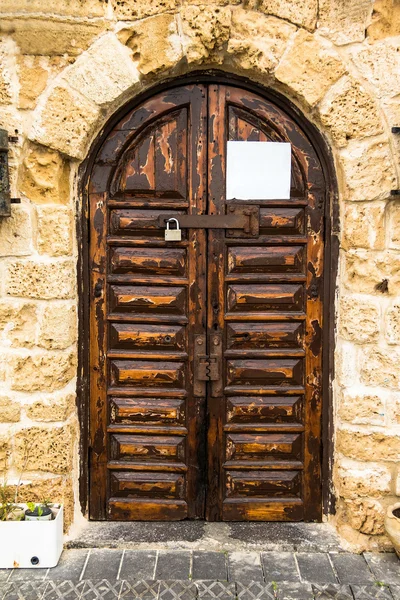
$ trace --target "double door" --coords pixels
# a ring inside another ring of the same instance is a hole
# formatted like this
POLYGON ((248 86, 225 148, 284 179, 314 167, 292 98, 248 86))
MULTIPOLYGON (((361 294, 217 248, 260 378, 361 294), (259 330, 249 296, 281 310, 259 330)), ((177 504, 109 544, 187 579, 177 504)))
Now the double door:
POLYGON ((323 223, 325 186, 321 165, 307 136, 280 108, 253 92, 230 86, 194 84, 168 89, 131 110, 113 129, 96 155, 89 182, 90 258, 90 516, 94 519, 125 520, 177 520, 181 519, 291 521, 320 519, 321 511, 321 442, 323 223), (290 142, 292 151, 291 195, 288 200, 226 200, 225 187, 227 140, 290 142), (165 219, 175 216, 182 228, 182 241, 165 241, 165 219))

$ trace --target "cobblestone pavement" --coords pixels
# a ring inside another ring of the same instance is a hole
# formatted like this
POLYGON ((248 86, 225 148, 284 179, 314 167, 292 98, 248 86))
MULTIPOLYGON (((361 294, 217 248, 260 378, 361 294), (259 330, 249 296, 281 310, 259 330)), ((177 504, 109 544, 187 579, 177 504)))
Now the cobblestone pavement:
POLYGON ((323 600, 327 599, 346 600, 400 600, 400 562, 394 553, 367 553, 360 555, 338 552, 227 552, 176 550, 70 549, 64 551, 58 566, 52 569, 32 569, 0 570, 0 600, 90 600, 94 599, 115 600, 257 600, 323 600))

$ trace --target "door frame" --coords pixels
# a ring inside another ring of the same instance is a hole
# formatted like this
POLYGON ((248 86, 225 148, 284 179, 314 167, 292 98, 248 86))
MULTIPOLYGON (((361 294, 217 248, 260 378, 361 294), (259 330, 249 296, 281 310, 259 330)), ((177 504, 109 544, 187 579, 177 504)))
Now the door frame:
POLYGON ((88 515, 90 466, 89 429, 89 236, 88 182, 95 158, 100 147, 117 122, 127 113, 143 102, 160 92, 180 85, 214 83, 231 85, 256 93, 275 104, 293 119, 309 138, 321 163, 326 184, 325 209, 324 279, 323 300, 323 334, 325 342, 323 347, 322 416, 322 513, 326 515, 335 513, 336 498, 331 484, 332 478, 334 451, 333 395, 332 384, 334 377, 335 333, 335 295, 339 253, 339 215, 338 188, 332 152, 320 131, 290 100, 274 90, 265 88, 245 78, 215 70, 193 72, 186 76, 171 79, 150 88, 126 104, 112 116, 92 143, 88 156, 80 165, 78 175, 78 192, 76 200, 76 229, 78 256, 77 267, 78 307, 78 362, 76 399, 80 430, 79 451, 79 497, 82 513, 88 515))

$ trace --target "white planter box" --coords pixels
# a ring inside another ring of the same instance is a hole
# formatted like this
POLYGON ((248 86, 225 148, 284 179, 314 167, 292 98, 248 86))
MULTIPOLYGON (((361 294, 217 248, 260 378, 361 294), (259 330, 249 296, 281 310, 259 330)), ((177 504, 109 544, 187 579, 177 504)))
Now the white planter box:
POLYGON ((0 568, 47 568, 56 566, 59 560, 63 547, 63 506, 61 506, 54 520, 48 521, 0 521, 0 568))

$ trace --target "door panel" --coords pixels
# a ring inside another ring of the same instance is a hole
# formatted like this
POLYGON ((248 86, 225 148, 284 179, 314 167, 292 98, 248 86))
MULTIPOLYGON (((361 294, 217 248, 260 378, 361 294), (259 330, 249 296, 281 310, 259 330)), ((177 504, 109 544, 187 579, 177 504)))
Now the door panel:
POLYGON ((282 110, 257 94, 235 87, 211 84, 182 86, 157 95, 125 115, 109 135, 96 156, 89 184, 91 236, 91 323, 90 372, 91 390, 91 471, 90 516, 95 519, 159 520, 202 518, 210 520, 319 520, 321 516, 321 434, 323 223, 325 184, 321 165, 305 133, 282 110), (292 154, 291 194, 289 200, 225 201, 226 140, 291 142, 292 154), (259 206, 259 236, 240 230, 184 228, 180 242, 165 242, 159 216, 202 215, 229 215, 246 203, 259 206))

